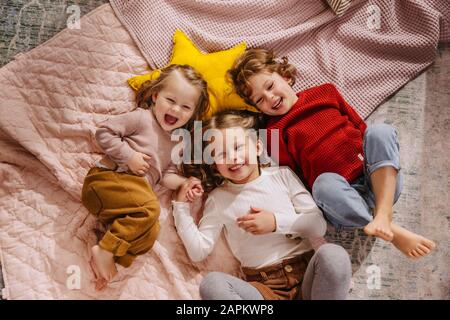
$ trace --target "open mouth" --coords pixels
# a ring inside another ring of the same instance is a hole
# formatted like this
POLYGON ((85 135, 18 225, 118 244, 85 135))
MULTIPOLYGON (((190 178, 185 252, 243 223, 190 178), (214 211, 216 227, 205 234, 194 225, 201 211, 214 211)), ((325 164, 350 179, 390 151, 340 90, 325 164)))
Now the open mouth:
POLYGON ((178 120, 179 119, 168 114, 167 113, 164 117, 165 122, 170 125, 174 125, 178 120))
POLYGON ((237 171, 244 166, 242 165, 244 164, 239 164, 229 167, 229 170, 233 172, 237 171))
POLYGON ((279 99, 276 104, 271 108, 274 110, 280 109, 278 108, 281 106, 283 99, 284 98, 279 98, 279 99))

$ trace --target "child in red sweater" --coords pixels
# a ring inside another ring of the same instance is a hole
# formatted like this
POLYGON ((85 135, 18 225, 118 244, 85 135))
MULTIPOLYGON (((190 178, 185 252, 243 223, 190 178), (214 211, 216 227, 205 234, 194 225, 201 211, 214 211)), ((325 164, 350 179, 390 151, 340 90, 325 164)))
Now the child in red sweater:
POLYGON ((435 248, 435 242, 392 223, 393 204, 398 200, 402 185, 399 160, 399 149, 396 130, 385 123, 368 127, 355 111, 342 97, 333 84, 325 84, 297 93, 292 88, 297 73, 295 67, 288 63, 287 58, 276 59, 273 52, 263 49, 248 49, 236 62, 234 67, 229 72, 237 92, 248 103, 256 107, 267 116, 268 148, 270 152, 270 136, 275 130, 279 130, 279 153, 270 155, 281 165, 288 165, 305 183, 312 191, 314 199, 322 209, 329 222, 339 229, 343 227, 364 227, 365 233, 391 242, 408 257, 417 258, 427 255, 435 248))

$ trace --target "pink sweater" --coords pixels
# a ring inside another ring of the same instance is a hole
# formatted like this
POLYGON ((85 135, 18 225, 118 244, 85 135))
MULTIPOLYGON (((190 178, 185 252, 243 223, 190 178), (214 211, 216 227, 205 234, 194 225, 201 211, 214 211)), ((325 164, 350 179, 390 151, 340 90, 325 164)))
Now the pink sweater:
POLYGON ((150 169, 147 173, 147 177, 151 186, 154 187, 166 173, 177 173, 176 165, 171 161, 171 152, 176 143, 171 141, 170 133, 163 130, 156 120, 151 110, 139 108, 135 110, 124 114, 113 116, 101 123, 96 132, 96 138, 100 147, 110 159, 118 165, 118 170, 123 171, 128 171, 127 163, 135 152, 143 153, 151 157, 149 161, 150 169))

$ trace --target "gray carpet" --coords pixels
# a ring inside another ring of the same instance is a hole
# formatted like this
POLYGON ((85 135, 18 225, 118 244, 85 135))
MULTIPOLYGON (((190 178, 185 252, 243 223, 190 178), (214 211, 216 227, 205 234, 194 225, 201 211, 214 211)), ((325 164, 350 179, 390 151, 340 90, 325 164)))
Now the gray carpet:
MULTIPOLYGON (((353 282, 350 299, 450 299, 450 215, 448 209, 450 205, 449 192, 450 152, 450 46, 441 46, 435 64, 418 77, 409 83, 381 106, 367 119, 368 123, 386 122, 398 128, 401 147, 401 160, 405 183, 402 195, 395 207, 394 221, 411 230, 429 237, 438 243, 437 251, 430 256, 418 261, 411 261, 385 242, 366 237, 360 230, 345 230, 338 234, 330 230, 326 239, 343 245, 351 255, 353 264, 353 282)), ((67 6, 78 4, 82 15, 109 1, 104 0, 76 1, 0 0, 0 66, 6 65, 17 53, 30 50, 51 37, 65 27, 69 15, 66 11, 67 6)), ((3 288, 3 282, 0 275, 0 284, 3 288)))
POLYGON ((350 297, 356 299, 450 299, 450 219, 449 206, 450 138, 450 44, 439 48, 436 62, 423 73, 400 90, 386 102, 379 107, 367 119, 368 123, 388 123, 396 127, 399 133, 402 172, 404 176, 404 186, 402 194, 394 209, 393 220, 398 224, 412 231, 430 238, 437 243, 437 250, 429 256, 415 262, 405 257, 391 245, 381 240, 366 237, 360 230, 346 230, 338 234, 331 232, 328 236, 329 240, 342 244, 351 255, 353 264, 353 286, 350 297), (374 286, 370 277, 372 270, 378 270, 381 278, 378 286, 374 286))
POLYGON ((102 4, 107 3, 107 0, 80 0, 76 1, 66 0, 0 0, 0 66, 2 66, 10 61, 16 53, 27 51, 46 41, 58 32, 66 27, 67 22, 74 12, 67 12, 68 8, 73 5, 77 5, 80 10, 80 16, 91 11, 102 4))

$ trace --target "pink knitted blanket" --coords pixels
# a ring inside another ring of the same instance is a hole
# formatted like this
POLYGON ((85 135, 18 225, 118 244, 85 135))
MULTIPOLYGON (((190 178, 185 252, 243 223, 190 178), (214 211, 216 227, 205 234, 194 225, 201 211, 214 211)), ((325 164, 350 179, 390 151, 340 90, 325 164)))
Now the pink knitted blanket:
POLYGON ((249 47, 263 47, 272 48, 281 55, 287 55, 301 73, 294 89, 300 90, 326 82, 334 82, 347 100, 357 109, 361 116, 366 117, 382 102, 433 62, 438 41, 450 41, 450 5, 447 0, 411 1, 374 0, 370 1, 354 0, 348 11, 341 17, 337 17, 328 7, 325 1, 313 0, 304 1, 290 0, 267 1, 263 0, 235 0, 225 1, 209 0, 195 1, 173 0, 110 0, 115 12, 137 43, 144 56, 152 67, 161 67, 168 63, 172 47, 172 36, 176 28, 183 29, 204 52, 211 52, 231 47, 241 41, 246 41, 249 47))

